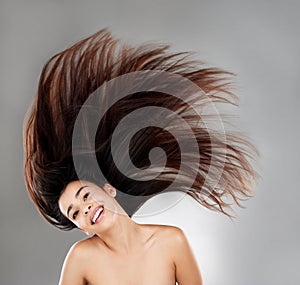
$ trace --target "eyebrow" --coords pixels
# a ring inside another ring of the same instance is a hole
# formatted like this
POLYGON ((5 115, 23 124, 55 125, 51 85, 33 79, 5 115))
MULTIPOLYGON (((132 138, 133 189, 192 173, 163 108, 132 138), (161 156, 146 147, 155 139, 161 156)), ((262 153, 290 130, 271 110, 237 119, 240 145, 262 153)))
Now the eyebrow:
MULTIPOLYGON (((83 188, 84 190, 84 188, 89 186, 86 185, 81 187, 77 190, 77 191, 75 195, 75 199, 76 197, 77 199, 80 194, 83 188)), ((68 207, 67 211, 67 215, 69 218, 69 213, 71 210, 73 206, 73 204, 72 204, 68 207)))

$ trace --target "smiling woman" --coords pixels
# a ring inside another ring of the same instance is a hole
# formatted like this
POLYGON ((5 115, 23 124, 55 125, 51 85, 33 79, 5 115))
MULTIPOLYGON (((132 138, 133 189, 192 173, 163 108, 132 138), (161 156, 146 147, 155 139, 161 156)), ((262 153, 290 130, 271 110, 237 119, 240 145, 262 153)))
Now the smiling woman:
POLYGON ((93 234, 93 236, 77 243, 72 247, 65 261, 61 276, 60 284, 167 284, 174 285, 176 281, 180 284, 202 284, 201 275, 184 233, 179 228, 159 225, 143 225, 135 223, 126 213, 114 198, 117 190, 109 184, 105 184, 103 189, 92 183, 85 181, 74 181, 69 184, 59 198, 59 207, 62 213, 80 229, 88 234, 93 234))
POLYGON ((116 192, 115 188, 107 184, 104 185, 103 189, 86 181, 84 182, 84 186, 80 186, 80 181, 76 181, 69 184, 61 195, 58 202, 60 210, 64 216, 74 223, 77 227, 87 233, 96 231, 96 226, 101 220, 101 228, 103 228, 102 218, 105 217, 104 222, 110 217, 109 212, 116 214, 126 214, 126 212, 121 208, 117 202, 113 202, 116 192))
POLYGON ((139 225, 130 218, 146 200, 164 191, 179 191, 187 193, 203 206, 230 216, 228 211, 234 203, 240 206, 240 200, 251 197, 257 176, 253 163, 257 157, 257 150, 248 140, 232 132, 224 132, 222 116, 216 111, 215 104, 220 103, 234 104, 235 97, 230 90, 229 73, 216 68, 204 67, 200 61, 188 60, 190 53, 168 53, 169 46, 155 43, 133 47, 126 44, 120 45, 118 39, 113 39, 107 29, 103 29, 52 57, 43 68, 39 82, 36 97, 25 124, 24 137, 26 158, 25 163, 25 179, 28 193, 39 211, 48 222, 64 230, 78 228, 94 236, 74 244, 67 257, 62 272, 60 285, 77 284, 164 284, 197 285, 202 284, 201 275, 184 233, 179 228, 162 225, 139 225), (221 124, 210 128, 211 122, 221 124))

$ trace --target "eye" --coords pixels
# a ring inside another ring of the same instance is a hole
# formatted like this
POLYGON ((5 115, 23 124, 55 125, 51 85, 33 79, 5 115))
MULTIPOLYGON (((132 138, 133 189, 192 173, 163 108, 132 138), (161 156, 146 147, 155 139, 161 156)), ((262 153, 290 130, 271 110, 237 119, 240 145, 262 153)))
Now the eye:
POLYGON ((75 211, 73 214, 72 218, 75 220, 78 214, 78 211, 75 211))
POLYGON ((88 197, 90 193, 88 191, 83 197, 83 201, 87 201, 86 200, 88 197))

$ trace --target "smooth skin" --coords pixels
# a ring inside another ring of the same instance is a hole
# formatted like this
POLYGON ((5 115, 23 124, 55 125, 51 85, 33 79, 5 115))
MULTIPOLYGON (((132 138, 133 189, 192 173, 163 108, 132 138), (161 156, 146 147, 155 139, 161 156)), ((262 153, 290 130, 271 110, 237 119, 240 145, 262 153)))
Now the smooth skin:
POLYGON ((180 285, 202 285, 202 279, 198 266, 187 239, 182 230, 174 226, 158 225, 148 225, 138 224, 129 217, 115 199, 116 191, 111 185, 106 184, 101 188, 92 183, 85 181, 75 181, 68 185, 58 201, 61 212, 75 224, 81 230, 93 236, 78 242, 72 246, 65 260, 62 270, 59 285, 113 285, 117 284, 124 285, 175 285, 176 281, 180 285), (104 205, 104 210, 99 221, 94 224, 91 221, 94 211, 98 205, 104 205), (82 188, 78 196, 75 194, 82 188))

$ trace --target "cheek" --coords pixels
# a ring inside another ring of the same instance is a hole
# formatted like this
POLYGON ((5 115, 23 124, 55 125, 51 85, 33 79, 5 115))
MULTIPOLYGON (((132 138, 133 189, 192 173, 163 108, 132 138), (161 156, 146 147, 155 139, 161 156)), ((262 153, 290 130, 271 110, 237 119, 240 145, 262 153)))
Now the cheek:
POLYGON ((90 196, 93 201, 98 204, 99 204, 107 202, 108 199, 107 198, 105 194, 100 192, 101 191, 94 191, 96 192, 92 192, 90 195, 92 196, 90 196))
POLYGON ((114 213, 118 212, 118 210, 115 203, 114 198, 111 197, 107 194, 101 191, 94 191, 92 192, 90 197, 93 202, 98 205, 104 204, 105 209, 111 211, 109 212, 114 213))
POLYGON ((87 220, 86 220, 82 217, 78 218, 77 220, 73 222, 79 229, 83 229, 83 230, 87 228, 89 226, 87 220))

